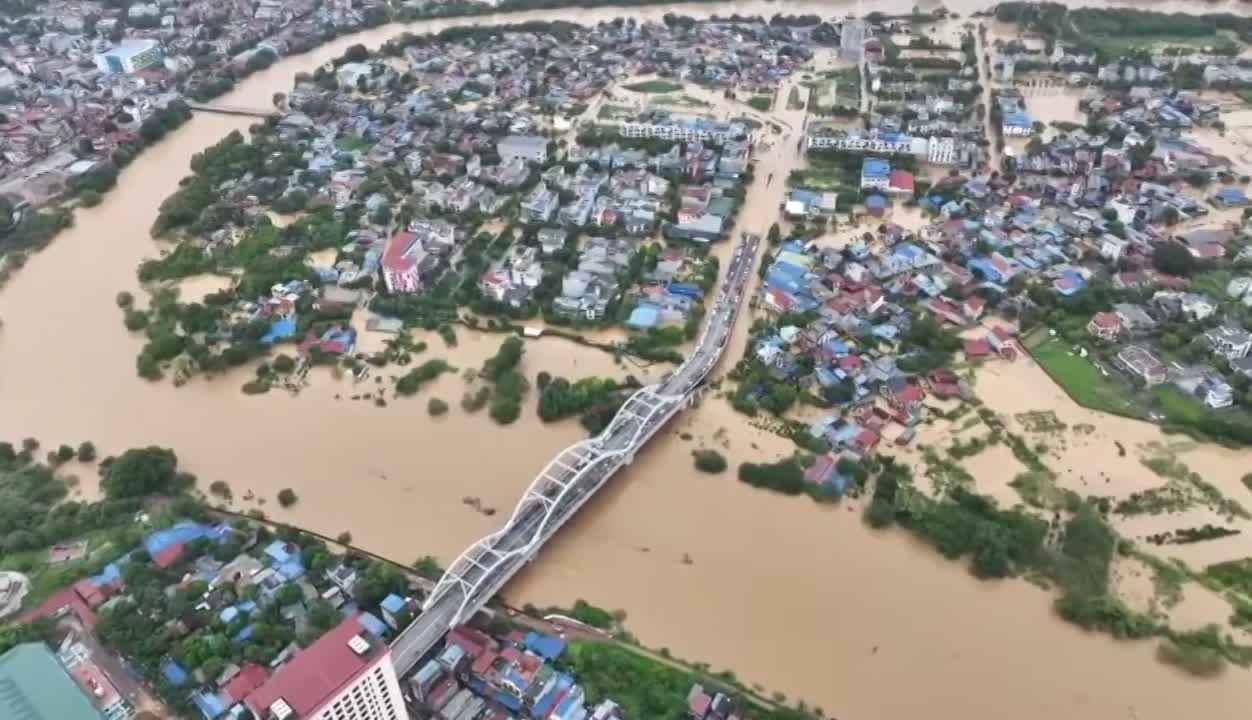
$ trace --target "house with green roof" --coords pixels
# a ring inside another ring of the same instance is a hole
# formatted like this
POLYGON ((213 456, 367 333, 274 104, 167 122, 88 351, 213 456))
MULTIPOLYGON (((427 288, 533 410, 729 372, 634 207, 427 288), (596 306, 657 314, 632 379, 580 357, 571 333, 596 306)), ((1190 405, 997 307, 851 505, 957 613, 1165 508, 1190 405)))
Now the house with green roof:
POLYGON ((0 657, 0 718, 7 720, 105 720, 103 716, 60 663, 54 653, 42 643, 27 643, 16 646, 0 657))

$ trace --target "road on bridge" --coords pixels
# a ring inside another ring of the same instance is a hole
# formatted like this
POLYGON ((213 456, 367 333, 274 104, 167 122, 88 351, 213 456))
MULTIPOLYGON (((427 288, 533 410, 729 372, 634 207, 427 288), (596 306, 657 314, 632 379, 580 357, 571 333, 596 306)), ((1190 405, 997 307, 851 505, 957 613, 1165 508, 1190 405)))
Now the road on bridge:
POLYGON ((417 663, 438 644, 449 629, 465 621, 485 605, 545 543, 618 469, 632 461, 634 456, 668 420, 680 411, 717 363, 729 342, 760 243, 760 235, 741 234, 704 330, 686 361, 658 384, 639 390, 625 403, 601 435, 579 442, 559 453, 533 481, 507 522, 497 531, 477 541, 456 559, 428 597, 422 613, 392 644, 393 661, 401 677, 416 667, 417 663))

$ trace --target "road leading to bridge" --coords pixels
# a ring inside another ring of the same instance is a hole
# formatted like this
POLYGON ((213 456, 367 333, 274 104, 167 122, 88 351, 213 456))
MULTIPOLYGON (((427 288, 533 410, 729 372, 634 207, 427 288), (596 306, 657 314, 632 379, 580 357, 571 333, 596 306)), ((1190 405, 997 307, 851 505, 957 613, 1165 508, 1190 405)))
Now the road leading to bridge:
POLYGON ((657 383, 634 392, 600 435, 579 442, 561 451, 534 479, 502 528, 476 541, 457 557, 426 599, 422 614, 392 644, 393 661, 400 676, 411 671, 451 628, 468 620, 491 599, 516 572, 623 466, 627 464, 670 418, 682 409, 719 360, 729 341, 750 276, 761 237, 742 233, 704 329, 693 350, 684 363, 657 383))

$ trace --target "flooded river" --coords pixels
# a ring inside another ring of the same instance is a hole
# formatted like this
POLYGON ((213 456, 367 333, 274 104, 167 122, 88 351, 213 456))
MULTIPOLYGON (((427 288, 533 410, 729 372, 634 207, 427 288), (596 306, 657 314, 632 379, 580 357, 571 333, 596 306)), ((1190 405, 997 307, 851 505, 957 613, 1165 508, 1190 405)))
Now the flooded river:
MULTIPOLYGON (((690 449, 719 444, 734 462, 775 457, 791 450, 780 438, 749 427, 724 401, 709 399, 679 420, 571 524, 507 592, 512 601, 566 604, 578 597, 628 613, 628 625, 648 645, 669 647, 678 657, 699 659, 852 720, 902 717, 1122 718, 1239 717, 1252 703, 1252 684, 1241 670, 1214 681, 1189 680, 1153 660, 1151 644, 1129 645, 1082 633, 1050 617, 1048 595, 1022 582, 982 583, 898 533, 874 534, 861 525, 856 503, 831 508, 753 490, 726 476, 701 476, 693 472, 690 449)), ((332 535, 349 529, 359 545, 405 562, 429 553, 447 559, 499 522, 465 505, 468 496, 504 514, 552 453, 584 434, 573 421, 545 427, 533 417, 533 397, 521 421, 505 429, 457 407, 466 382, 448 374, 411 399, 388 399, 387 407, 349 398, 374 385, 321 377, 296 397, 277 392, 253 398, 238 391, 247 374, 173 387, 141 381, 134 372, 140 339, 125 332, 114 299, 119 290, 136 291, 135 267, 159 251, 147 232, 161 200, 176 188, 192 154, 250 120, 199 114, 128 167, 100 207, 78 211, 76 225, 26 264, 0 295, 0 438, 38 437, 46 446, 91 440, 105 453, 151 444, 173 447, 204 488, 215 479, 268 500, 266 512, 332 535), (285 486, 296 489, 301 500, 288 511, 279 510, 273 496, 285 486), (427 397, 444 398, 454 409, 438 420, 425 412, 427 397)), ((669 11, 694 15, 908 11, 914 3, 745 2, 569 11, 567 19, 587 22, 623 16, 657 19, 669 11)), ((339 40, 307 55, 286 59, 242 83, 222 103, 266 108, 274 92, 288 90, 294 72, 310 70, 356 43, 374 46, 406 28, 389 26, 339 40)), ((557 339, 529 342, 522 369, 570 376, 648 374, 637 368, 616 366, 609 355, 557 339)), ((464 332, 456 349, 431 336, 425 357, 443 357, 459 368, 476 367, 498 347, 499 336, 473 337, 464 332)), ((742 219, 748 229, 763 233, 775 217, 785 173, 766 192, 755 187, 742 219)), ((758 177, 787 168, 795 137, 761 160, 758 177)), ((560 11, 474 18, 475 23, 566 18, 560 11)), ((1134 3, 1155 9, 1196 11, 1194 2, 1134 3)), ((437 30, 468 21, 444 20, 408 26, 413 31, 437 30)), ((946 6, 965 15, 983 5, 962 0, 946 6)), ((189 295, 211 291, 213 279, 188 286, 189 295)), ((988 386, 1010 394, 1017 388, 1007 377, 988 386)), ((90 497, 93 483, 84 476, 81 492, 90 497)), ((743 347, 743 322, 732 347, 743 347)), ((1213 2, 1205 10, 1237 7, 1213 2)))

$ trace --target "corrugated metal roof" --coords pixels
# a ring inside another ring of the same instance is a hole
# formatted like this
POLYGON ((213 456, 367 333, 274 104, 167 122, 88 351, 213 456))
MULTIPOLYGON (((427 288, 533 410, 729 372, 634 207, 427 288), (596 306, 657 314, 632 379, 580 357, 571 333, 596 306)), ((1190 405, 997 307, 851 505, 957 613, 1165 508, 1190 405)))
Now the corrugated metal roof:
POLYGON ((96 710, 88 698, 70 677, 50 650, 41 643, 27 643, 15 647, 0 657, 0 716, 7 720, 103 720, 103 715, 96 710))

